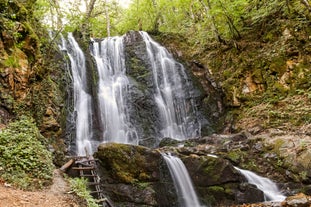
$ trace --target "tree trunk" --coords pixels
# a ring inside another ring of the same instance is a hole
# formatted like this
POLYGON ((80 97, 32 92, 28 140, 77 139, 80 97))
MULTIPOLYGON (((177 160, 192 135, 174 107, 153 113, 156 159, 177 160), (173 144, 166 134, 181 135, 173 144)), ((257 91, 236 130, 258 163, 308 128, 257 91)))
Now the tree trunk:
POLYGON ((220 3, 220 4, 224 12, 225 16, 227 19, 227 23, 234 39, 241 39, 241 35, 240 33, 234 24, 234 23, 233 19, 229 16, 227 11, 225 7, 222 2, 221 0, 220 3))
POLYGON ((86 14, 85 18, 88 22, 88 20, 91 16, 92 12, 93 11, 96 0, 91 0, 88 5, 85 6, 87 6, 86 10, 86 14))
POLYGON ((110 37, 110 20, 108 8, 107 0, 105 2, 105 13, 106 17, 107 29, 107 36, 110 37))
POLYGON ((201 0, 200 1, 206 11, 206 14, 211 17, 212 23, 212 30, 214 34, 216 40, 221 43, 225 43, 225 41, 224 41, 219 33, 219 32, 216 26, 216 21, 214 16, 213 15, 209 15, 209 11, 211 10, 211 5, 210 0, 207 0, 207 5, 201 0))

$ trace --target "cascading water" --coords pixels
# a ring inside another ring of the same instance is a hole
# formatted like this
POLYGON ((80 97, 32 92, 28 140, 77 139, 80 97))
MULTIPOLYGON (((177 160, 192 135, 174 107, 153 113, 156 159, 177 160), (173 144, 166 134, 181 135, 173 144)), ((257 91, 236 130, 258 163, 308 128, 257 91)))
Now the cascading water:
POLYGON ((145 42, 149 59, 151 66, 153 75, 155 91, 154 93, 154 97, 160 113, 162 126, 161 133, 163 137, 168 137, 180 140, 200 136, 201 127, 200 124, 195 117, 197 112, 194 104, 191 100, 192 96, 191 91, 185 89, 190 83, 184 69, 183 65, 175 61, 172 56, 166 49, 151 39, 151 37, 145 32, 140 32, 145 42))
POLYGON ((146 84, 133 74, 129 75, 133 68, 126 69, 125 62, 125 57, 132 58, 125 51, 128 36, 114 37, 109 37, 102 40, 92 40, 90 47, 91 53, 96 63, 97 73, 90 68, 86 71, 86 61, 83 53, 71 33, 68 34, 68 40, 63 42, 62 49, 66 51, 70 60, 74 97, 74 114, 69 118, 74 119, 76 131, 76 150, 78 155, 84 155, 86 152, 90 154, 95 151, 100 142, 114 142, 132 144, 139 144, 141 140, 155 139, 147 143, 143 143, 148 146, 158 142, 165 137, 181 140, 200 136, 201 130, 201 123, 199 120, 194 99, 195 95, 194 89, 183 65, 175 61, 172 56, 166 49, 151 39, 147 33, 141 32, 135 34, 142 36, 137 39, 132 39, 142 45, 138 54, 143 54, 140 60, 142 65, 137 68, 144 68, 148 75, 148 85, 142 90, 139 86, 146 84), (150 107, 137 107, 137 102, 133 101, 132 97, 138 94, 141 101, 146 96, 150 107), (139 113, 136 110, 150 110, 150 113, 139 113), (97 97, 92 99, 91 92, 97 91, 97 97), (93 80, 95 83, 87 82, 87 80, 93 80), (93 77, 98 77, 98 80, 94 80, 93 77), (147 114, 148 118, 143 117, 147 114))
POLYGON ((278 201, 278 202, 282 201, 286 198, 278 189, 278 188, 275 183, 267 178, 262 177, 250 171, 237 168, 238 167, 235 167, 248 181, 251 184, 253 184, 264 193, 265 199, 265 201, 278 201))
POLYGON ((99 76, 98 91, 98 98, 100 114, 100 120, 104 130, 103 137, 103 142, 114 142, 134 144, 138 144, 138 136, 134 126, 132 126, 129 120, 129 114, 127 104, 129 93, 128 94, 129 81, 126 75, 126 71, 124 57, 123 37, 115 37, 111 38, 107 38, 99 42, 93 41, 92 54, 95 59, 99 76))
POLYGON ((81 155, 92 154, 93 152, 91 141, 92 134, 91 127, 91 123, 92 110, 91 112, 92 100, 91 95, 87 93, 87 80, 86 73, 85 58, 84 54, 80 48, 78 44, 70 32, 68 35, 68 42, 62 39, 62 43, 61 50, 66 51, 71 63, 71 76, 73 87, 74 108, 73 112, 75 115, 76 143, 76 154, 81 155))
POLYGON ((162 155, 169 169, 171 175, 173 179, 174 185, 177 191, 180 207, 201 207, 201 204, 200 204, 194 189, 191 179, 185 166, 181 160, 177 157, 167 154, 162 153, 162 155))

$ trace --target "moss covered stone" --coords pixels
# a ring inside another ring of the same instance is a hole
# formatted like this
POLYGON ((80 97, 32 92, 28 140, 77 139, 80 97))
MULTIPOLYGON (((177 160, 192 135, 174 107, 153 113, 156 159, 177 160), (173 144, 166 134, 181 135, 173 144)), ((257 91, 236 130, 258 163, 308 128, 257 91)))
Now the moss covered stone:
POLYGON ((98 149, 95 155, 102 163, 105 168, 116 181, 127 183, 144 182, 157 180, 159 175, 159 164, 161 155, 157 152, 141 146, 127 145, 125 144, 109 143, 107 144, 101 144, 98 149))

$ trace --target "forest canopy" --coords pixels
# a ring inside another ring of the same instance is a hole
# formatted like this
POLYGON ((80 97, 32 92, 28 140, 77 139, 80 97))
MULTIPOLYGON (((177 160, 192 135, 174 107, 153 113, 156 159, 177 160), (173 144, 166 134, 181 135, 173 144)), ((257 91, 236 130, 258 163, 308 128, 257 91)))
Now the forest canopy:
POLYGON ((78 29, 84 31, 88 35, 94 37, 101 37, 117 35, 121 35, 130 30, 142 30, 155 33, 163 32, 166 33, 175 33, 185 36, 192 37, 192 44, 200 44, 212 41, 225 42, 229 40, 237 40, 241 38, 242 34, 254 26, 263 27, 271 21, 277 18, 292 19, 303 22, 310 20, 311 5, 310 0, 229 0, 231 1, 220 0, 132 0, 128 7, 123 7, 119 1, 113 0, 73 0, 69 1, 43 0, 37 0, 36 9, 35 9, 37 18, 42 20, 42 23, 54 30, 71 31, 78 29))

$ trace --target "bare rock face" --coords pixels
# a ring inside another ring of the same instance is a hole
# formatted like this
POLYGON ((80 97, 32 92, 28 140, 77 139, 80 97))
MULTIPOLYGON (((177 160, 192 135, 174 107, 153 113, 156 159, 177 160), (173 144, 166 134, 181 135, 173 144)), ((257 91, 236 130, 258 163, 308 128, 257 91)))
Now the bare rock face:
MULTIPOLYGON (((193 183, 198 196, 202 204, 229 206, 235 204, 264 202, 263 192, 258 189, 254 185, 247 183, 245 178, 236 170, 234 166, 250 170, 258 174, 271 179, 278 184, 280 190, 287 196, 300 192, 310 193, 310 178, 308 172, 310 159, 309 150, 305 146, 309 139, 296 138, 291 134, 285 134, 280 131, 272 131, 254 136, 245 131, 237 134, 225 135, 214 135, 202 138, 183 141, 174 141, 168 138, 161 142, 161 148, 153 150, 145 147, 117 144, 106 144, 99 147, 98 157, 101 161, 102 165, 103 184, 113 200, 117 192, 125 192, 121 189, 128 189, 127 193, 116 196, 124 202, 135 203, 134 197, 145 194, 135 187, 140 186, 148 197, 140 196, 145 203, 148 201, 148 205, 163 206, 168 203, 178 207, 178 201, 170 173, 162 157, 160 152, 169 152, 182 160, 186 167, 193 183), (130 192, 138 194, 131 199, 130 192), (108 189, 116 189, 112 191, 108 189)), ((280 202, 276 203, 272 202, 257 206, 281 206, 280 202)), ((285 204, 291 206, 300 205, 289 202, 285 204)), ((299 202, 306 199, 300 198, 299 202)), ((256 206, 254 203, 249 205, 256 206)))

